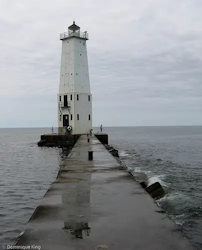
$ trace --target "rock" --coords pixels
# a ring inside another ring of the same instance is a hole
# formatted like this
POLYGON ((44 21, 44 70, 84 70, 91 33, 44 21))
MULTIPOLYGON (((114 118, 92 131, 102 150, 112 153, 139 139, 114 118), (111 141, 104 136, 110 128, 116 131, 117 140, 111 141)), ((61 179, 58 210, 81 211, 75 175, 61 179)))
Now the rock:
POLYGON ((119 157, 118 150, 117 150, 113 148, 114 149, 110 149, 109 151, 113 156, 118 157, 119 157))
POLYGON ((162 159, 158 158, 157 161, 162 161, 162 159))
POLYGON ((162 198, 165 194, 165 193, 162 187, 159 182, 156 182, 154 183, 148 187, 146 187, 146 191, 155 199, 157 199, 162 198))
POLYGON ((107 144, 103 145, 105 146, 107 150, 112 149, 110 148, 112 147, 107 144))
POLYGON ((38 142, 38 146, 42 146, 41 147, 45 145, 46 144, 46 140, 41 140, 38 142))
POLYGON ((144 189, 148 186, 147 185, 145 182, 140 182, 140 184, 144 189))
POLYGON ((115 149, 111 146, 107 144, 104 144, 105 147, 113 156, 118 157, 119 157, 118 150, 115 149))

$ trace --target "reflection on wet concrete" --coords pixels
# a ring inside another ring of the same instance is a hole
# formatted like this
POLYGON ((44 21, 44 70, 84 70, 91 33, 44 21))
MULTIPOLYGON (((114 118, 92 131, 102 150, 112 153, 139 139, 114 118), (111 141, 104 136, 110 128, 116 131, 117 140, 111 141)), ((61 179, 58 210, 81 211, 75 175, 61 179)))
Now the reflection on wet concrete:
POLYGON ((89 228, 88 223, 81 222, 77 223, 74 221, 68 221, 70 222, 65 222, 65 229, 69 229, 72 234, 73 235, 77 238, 83 238, 83 230, 85 234, 87 236, 91 235, 90 234, 90 226, 89 228))
MULTIPOLYGON (((65 177, 66 176, 73 179, 76 177, 81 180, 78 182, 79 181, 72 182, 68 189, 63 193, 62 194, 62 202, 65 209, 65 214, 64 229, 66 229, 70 231, 72 235, 76 238, 83 238, 83 231, 87 237, 88 236, 90 235, 90 228, 88 224, 90 217, 91 212, 90 209, 90 202, 91 180, 91 172, 87 173, 83 172, 75 174, 76 173, 69 173, 66 168, 66 175, 65 173, 61 174, 60 178, 61 177, 65 177)), ((89 164, 88 168, 90 168, 92 164, 89 164)))

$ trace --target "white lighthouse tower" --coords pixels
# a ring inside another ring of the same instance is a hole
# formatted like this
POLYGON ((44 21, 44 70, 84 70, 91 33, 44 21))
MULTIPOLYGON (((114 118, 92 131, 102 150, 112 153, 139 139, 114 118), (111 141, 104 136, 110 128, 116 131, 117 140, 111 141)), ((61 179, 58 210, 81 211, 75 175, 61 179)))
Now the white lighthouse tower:
POLYGON ((88 36, 87 32, 81 32, 79 26, 74 23, 68 27, 68 32, 60 34, 60 40, 62 40, 61 66, 60 73, 60 79, 58 99, 58 134, 64 134, 71 133, 72 135, 79 134, 89 134, 92 127, 92 96, 90 91, 90 87, 88 65, 86 42, 88 40, 88 36))

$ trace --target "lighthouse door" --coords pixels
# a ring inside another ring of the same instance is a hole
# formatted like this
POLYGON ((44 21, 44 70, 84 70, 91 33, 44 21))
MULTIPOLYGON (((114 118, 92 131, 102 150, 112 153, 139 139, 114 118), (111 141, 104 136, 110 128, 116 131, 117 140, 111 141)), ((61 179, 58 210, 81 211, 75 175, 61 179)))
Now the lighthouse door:
POLYGON ((63 115, 63 127, 68 126, 69 126, 69 115, 63 115))

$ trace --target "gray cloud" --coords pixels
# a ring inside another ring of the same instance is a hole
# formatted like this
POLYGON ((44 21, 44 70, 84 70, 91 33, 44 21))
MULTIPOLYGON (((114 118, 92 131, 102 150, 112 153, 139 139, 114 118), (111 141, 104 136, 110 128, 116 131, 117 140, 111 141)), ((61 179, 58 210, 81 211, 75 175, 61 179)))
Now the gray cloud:
POLYGON ((55 1, 51 0, 35 1, 18 0, 8 1, 0 0, 0 30, 1 34, 0 47, 0 127, 31 126, 57 126, 57 95, 59 84, 61 41, 59 41, 59 33, 65 32, 74 18, 82 30, 89 31, 88 54, 91 88, 93 96, 93 120, 94 126, 102 125, 138 125, 201 125, 202 89, 202 34, 201 18, 202 4, 199 0, 176 1, 172 0, 127 0, 123 2, 119 1, 65 0, 55 1))

